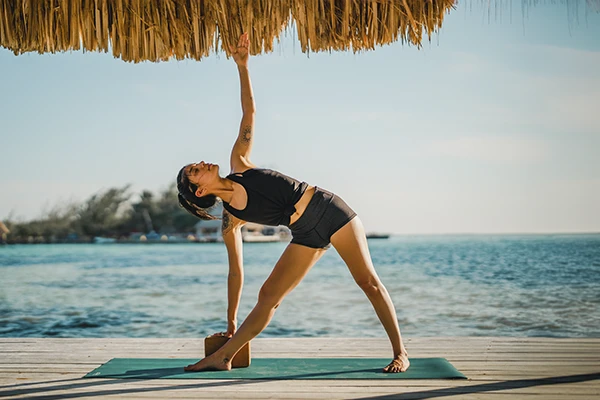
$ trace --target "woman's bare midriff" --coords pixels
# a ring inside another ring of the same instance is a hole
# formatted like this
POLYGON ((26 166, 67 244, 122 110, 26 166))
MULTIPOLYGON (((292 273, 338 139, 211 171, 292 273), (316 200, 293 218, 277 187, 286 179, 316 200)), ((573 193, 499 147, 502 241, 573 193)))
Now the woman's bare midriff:
POLYGON ((298 202, 295 204, 296 212, 290 216, 290 225, 297 221, 301 217, 305 211, 308 205, 314 194, 315 190, 314 186, 308 186, 304 193, 298 202))

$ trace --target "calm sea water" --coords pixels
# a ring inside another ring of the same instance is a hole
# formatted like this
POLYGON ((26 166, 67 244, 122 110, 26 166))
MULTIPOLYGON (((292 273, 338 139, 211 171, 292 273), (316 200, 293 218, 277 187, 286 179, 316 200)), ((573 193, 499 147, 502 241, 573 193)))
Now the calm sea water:
MULTIPOLYGON (((600 235, 535 235, 499 236, 399 236, 384 240, 371 240, 369 245, 376 268, 394 301, 403 336, 501 335, 511 336, 600 337, 600 235)), ((20 245, 0 247, 0 337, 199 337, 225 329, 227 258, 223 244, 175 244, 129 245, 20 245)), ((283 302, 270 325, 260 336, 331 336, 348 337, 385 335, 366 297, 354 283, 340 257, 332 248, 311 271, 305 279, 283 302)), ((286 244, 267 243, 244 245, 245 281, 239 317, 241 321, 255 304, 258 291, 286 244)))

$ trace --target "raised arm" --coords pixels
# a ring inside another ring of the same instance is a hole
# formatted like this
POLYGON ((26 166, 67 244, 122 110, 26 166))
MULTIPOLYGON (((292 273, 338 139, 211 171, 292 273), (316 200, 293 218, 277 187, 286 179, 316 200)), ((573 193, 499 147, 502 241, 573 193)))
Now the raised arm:
POLYGON ((228 287, 227 330, 227 335, 230 336, 234 334, 237 328, 237 314, 239 306, 244 278, 243 269, 242 242, 241 229, 244 222, 232 216, 227 210, 223 210, 222 219, 222 233, 228 254, 229 271, 227 289, 228 287))
POLYGON ((249 55, 248 51, 249 45, 248 34, 244 33, 239 40, 237 48, 231 48, 231 53, 237 65, 240 79, 241 98, 241 102, 243 114, 237 139, 233 147, 230 160, 231 164, 231 170, 234 172, 243 171, 254 166, 249 159, 252 147, 254 130, 255 107, 253 94, 248 67, 248 61, 249 55))

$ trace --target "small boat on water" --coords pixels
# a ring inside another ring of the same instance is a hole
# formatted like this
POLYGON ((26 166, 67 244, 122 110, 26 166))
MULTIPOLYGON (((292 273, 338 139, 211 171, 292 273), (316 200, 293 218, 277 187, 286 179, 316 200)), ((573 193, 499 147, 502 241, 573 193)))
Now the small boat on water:
POLYGON ((94 237, 93 243, 98 244, 116 243, 116 239, 114 238, 100 237, 94 237))
POLYGON ((244 242, 253 243, 279 242, 282 241, 281 237, 278 235, 244 235, 242 238, 244 242))
POLYGON ((390 234, 376 233, 369 233, 367 234, 366 235, 367 239, 388 239, 390 236, 390 234))
POLYGON ((242 241, 250 243, 257 243, 278 242, 288 240, 290 237, 289 231, 281 227, 273 227, 261 225, 260 224, 248 223, 242 229, 242 241))

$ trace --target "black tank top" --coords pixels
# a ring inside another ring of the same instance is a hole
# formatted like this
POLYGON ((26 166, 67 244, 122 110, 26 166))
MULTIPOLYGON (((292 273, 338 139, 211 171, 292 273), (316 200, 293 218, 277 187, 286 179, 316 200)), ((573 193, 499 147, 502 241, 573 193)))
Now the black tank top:
POLYGON ((294 206, 300 199, 308 186, 307 182, 302 182, 276 171, 268 169, 254 168, 241 173, 231 174, 225 177, 243 186, 247 194, 247 205, 242 211, 231 207, 228 203, 223 201, 223 205, 226 210, 239 219, 249 222, 253 222, 265 225, 275 226, 282 225, 289 226, 291 216, 296 210, 294 206))

